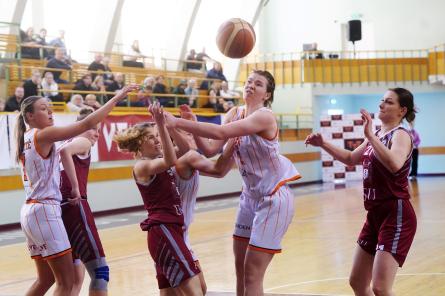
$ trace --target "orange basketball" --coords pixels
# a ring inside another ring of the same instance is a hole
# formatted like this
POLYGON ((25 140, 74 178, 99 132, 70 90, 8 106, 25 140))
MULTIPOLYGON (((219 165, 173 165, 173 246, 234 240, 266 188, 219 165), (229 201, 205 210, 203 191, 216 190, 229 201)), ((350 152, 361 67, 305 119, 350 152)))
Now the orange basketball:
POLYGON ((255 33, 253 27, 247 22, 239 18, 232 18, 225 22, 219 27, 216 40, 217 45, 220 51, 226 56, 232 58, 241 58, 246 56, 253 49, 256 39, 255 33))

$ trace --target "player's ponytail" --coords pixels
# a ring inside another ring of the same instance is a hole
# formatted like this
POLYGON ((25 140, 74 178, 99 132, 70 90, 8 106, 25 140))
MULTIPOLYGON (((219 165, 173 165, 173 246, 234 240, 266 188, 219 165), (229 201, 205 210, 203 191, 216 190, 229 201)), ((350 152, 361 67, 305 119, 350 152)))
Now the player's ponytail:
POLYGON ((24 134, 26 130, 26 125, 27 121, 26 117, 26 113, 34 113, 34 103, 43 97, 37 96, 30 96, 23 100, 17 120, 15 131, 16 139, 16 157, 15 159, 17 163, 19 163, 24 150, 24 134))

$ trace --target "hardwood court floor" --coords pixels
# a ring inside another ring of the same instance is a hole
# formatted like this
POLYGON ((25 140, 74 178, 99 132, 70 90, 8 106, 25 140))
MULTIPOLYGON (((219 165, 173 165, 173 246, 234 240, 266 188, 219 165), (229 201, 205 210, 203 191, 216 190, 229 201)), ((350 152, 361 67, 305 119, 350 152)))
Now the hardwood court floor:
MULTIPOLYGON (((355 185, 343 189, 327 190, 320 193, 295 197, 296 209, 294 219, 283 242, 283 253, 274 257, 265 279, 265 291, 270 294, 313 295, 354 295, 347 282, 357 235, 362 226, 365 215, 362 203, 361 185, 355 185)), ((436 296, 445 295, 445 187, 445 177, 420 178, 417 182, 412 182, 413 203, 418 219, 418 229, 412 248, 403 268, 398 273, 395 285, 396 295, 417 296, 436 296)), ((99 230, 105 248, 111 272, 111 279, 109 287, 110 295, 158 295, 153 266, 146 247, 146 234, 141 232, 137 224, 99 230)), ((236 208, 230 208, 214 210, 197 213, 191 232, 191 241, 203 267, 209 292, 234 292, 235 284, 231 238, 236 208)), ((23 243, 0 247, 1 260, 0 271, 0 295, 23 295, 25 290, 31 283, 35 275, 33 263, 28 257, 23 243)), ((81 295, 87 295, 88 278, 87 276, 81 295)), ((232 293, 208 294, 213 295, 233 295, 232 293)))

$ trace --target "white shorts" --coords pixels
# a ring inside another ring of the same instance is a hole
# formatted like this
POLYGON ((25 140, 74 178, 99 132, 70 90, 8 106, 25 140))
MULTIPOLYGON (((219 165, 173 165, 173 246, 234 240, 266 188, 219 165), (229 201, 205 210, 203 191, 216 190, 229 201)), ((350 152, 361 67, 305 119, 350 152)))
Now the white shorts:
POLYGON ((248 196, 248 191, 241 194, 239 207, 235 226, 234 239, 245 240, 249 240, 249 248, 269 253, 281 253, 281 241, 291 222, 294 214, 294 205, 293 201, 294 197, 291 191, 287 185, 284 185, 273 195, 255 199, 248 196))
POLYGON ((54 202, 36 203, 28 203, 23 205, 21 209, 20 223, 26 237, 27 243, 31 258, 36 259, 42 258, 45 259, 49 259, 61 256, 71 251, 71 247, 61 216, 61 208, 59 202, 54 202))

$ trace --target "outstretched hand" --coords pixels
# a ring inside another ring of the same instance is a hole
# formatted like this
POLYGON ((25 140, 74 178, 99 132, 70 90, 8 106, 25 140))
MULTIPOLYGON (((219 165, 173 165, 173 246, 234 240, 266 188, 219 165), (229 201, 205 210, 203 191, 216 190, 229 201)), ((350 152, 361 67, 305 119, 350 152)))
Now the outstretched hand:
POLYGON ((165 121, 169 129, 174 128, 176 128, 176 124, 177 118, 170 113, 169 112, 165 112, 164 115, 165 121))
POLYGON ((164 112, 162 106, 160 106, 159 102, 155 102, 155 103, 149 105, 148 109, 149 111, 152 115, 156 124, 159 126, 163 125, 165 124, 164 117, 164 112))
POLYGON ((305 140, 305 144, 308 145, 308 144, 314 146, 319 147, 323 145, 324 141, 324 140, 321 134, 319 133, 313 133, 309 135, 308 135, 305 140))
POLYGON ((364 121, 364 134, 367 139, 370 139, 374 134, 372 128, 372 123, 373 121, 371 116, 369 112, 364 109, 361 109, 360 112, 364 121))
POLYGON ((181 119, 182 118, 187 120, 196 121, 197 121, 197 117, 196 116, 193 112, 189 105, 186 105, 184 104, 179 106, 180 112, 181 119))
POLYGON ((120 101, 126 98, 128 94, 129 93, 133 91, 138 89, 140 87, 136 84, 130 84, 126 86, 125 86, 120 90, 119 90, 113 98, 119 101, 120 101))

